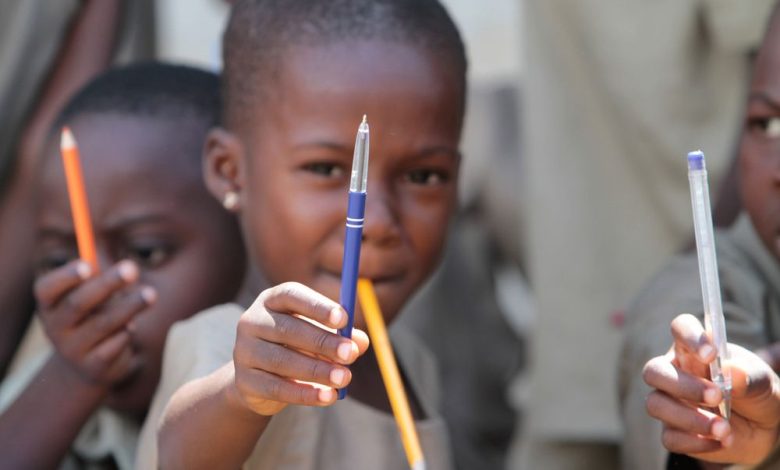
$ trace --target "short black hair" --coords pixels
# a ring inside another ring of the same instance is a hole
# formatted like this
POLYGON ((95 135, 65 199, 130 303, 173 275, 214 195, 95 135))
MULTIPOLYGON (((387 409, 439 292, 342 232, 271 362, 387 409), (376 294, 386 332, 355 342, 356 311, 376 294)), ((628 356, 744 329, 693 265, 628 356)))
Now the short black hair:
POLYGON ((467 61, 464 46, 457 28, 445 9, 438 0, 239 0, 234 4, 223 41, 223 117, 228 125, 248 118, 247 107, 254 105, 262 94, 285 49, 294 45, 313 46, 353 40, 368 40, 375 39, 412 45, 432 52, 437 58, 452 66, 465 97, 467 61))
POLYGON ((92 80, 73 96, 60 113, 52 130, 56 134, 63 125, 80 115, 109 113, 142 117, 151 117, 178 120, 193 119, 207 127, 218 125, 220 111, 219 78, 213 73, 193 67, 155 62, 143 62, 111 69, 92 80))

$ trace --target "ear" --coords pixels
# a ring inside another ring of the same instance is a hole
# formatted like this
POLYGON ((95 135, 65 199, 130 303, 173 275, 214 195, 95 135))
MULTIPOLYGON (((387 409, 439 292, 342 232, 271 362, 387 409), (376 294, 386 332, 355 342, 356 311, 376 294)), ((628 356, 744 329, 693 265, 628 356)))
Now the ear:
POLYGON ((246 167, 244 157, 245 153, 243 145, 237 136, 222 128, 213 128, 208 132, 204 146, 203 171, 205 183, 210 193, 231 212, 239 212, 242 206, 246 167))

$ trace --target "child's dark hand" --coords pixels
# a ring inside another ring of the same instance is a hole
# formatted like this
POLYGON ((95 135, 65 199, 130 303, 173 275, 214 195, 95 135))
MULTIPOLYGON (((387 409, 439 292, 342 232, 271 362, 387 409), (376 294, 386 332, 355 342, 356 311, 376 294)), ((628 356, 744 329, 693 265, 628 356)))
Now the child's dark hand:
POLYGON ((137 266, 133 262, 123 261, 98 275, 91 275, 90 266, 82 261, 75 261, 39 277, 35 285, 35 292, 42 324, 56 351, 85 380, 92 384, 108 386, 122 380, 138 368, 140 364, 138 356, 132 350, 128 328, 132 328, 132 319, 156 299, 156 292, 150 287, 146 286, 132 290, 127 288, 137 282, 139 274, 137 266))
POLYGON ((339 304, 305 286, 295 283, 285 283, 264 291, 243 315, 239 323, 234 351, 235 391, 242 402, 257 414, 272 415, 282 410, 287 404, 314 405, 322 406, 332 404, 337 398, 336 388, 345 387, 351 380, 351 373, 346 366, 352 363, 368 349, 368 336, 362 331, 354 329, 352 340, 340 336, 335 330, 347 325, 347 314, 339 304))
POLYGON ((760 357, 737 345, 729 344, 730 360, 724 365, 730 368, 732 376, 732 412, 729 422, 714 412, 722 397, 720 389, 710 380, 708 364, 716 358, 716 351, 700 322, 692 315, 685 314, 674 318, 671 327, 674 343, 668 354, 649 360, 643 371, 645 382, 655 389, 647 398, 647 412, 664 424, 662 440, 665 447, 672 452, 690 455, 704 461, 727 463, 754 464, 763 460, 774 447, 777 441, 780 422, 780 379, 760 357))

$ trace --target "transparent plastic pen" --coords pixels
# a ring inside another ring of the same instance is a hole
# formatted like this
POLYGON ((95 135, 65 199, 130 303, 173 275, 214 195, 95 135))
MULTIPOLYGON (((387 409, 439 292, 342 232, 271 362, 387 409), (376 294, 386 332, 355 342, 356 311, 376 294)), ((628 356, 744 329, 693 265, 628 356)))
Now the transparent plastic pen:
POLYGON ((724 362, 728 360, 728 354, 725 321, 723 313, 716 255, 705 160, 703 153, 699 150, 688 153, 688 168, 697 252, 704 310, 705 328, 717 350, 717 357, 710 365, 711 380, 721 388, 723 400, 719 406, 721 415, 728 420, 730 416, 730 405, 732 384, 729 370, 723 368, 724 362))
MULTIPOLYGON (((354 314, 362 234, 364 221, 369 153, 369 128, 365 114, 358 128, 354 152, 348 197, 347 216, 339 302, 348 314, 348 323, 346 327, 339 330, 339 334, 344 337, 351 338, 354 321, 354 314)), ((346 395, 346 388, 341 388, 339 392, 339 399, 343 399, 346 395)))

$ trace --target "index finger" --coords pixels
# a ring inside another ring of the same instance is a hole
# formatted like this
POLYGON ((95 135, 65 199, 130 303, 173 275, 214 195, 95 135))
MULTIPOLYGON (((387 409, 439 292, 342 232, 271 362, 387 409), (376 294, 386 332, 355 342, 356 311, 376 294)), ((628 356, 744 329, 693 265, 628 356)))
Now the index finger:
POLYGON ((80 284, 92 274, 92 270, 88 263, 81 260, 74 260, 54 270, 43 275, 36 280, 34 286, 34 294, 40 308, 43 309, 49 309, 59 302, 62 297, 80 284))
POLYGON ((276 312, 299 315, 315 321, 327 327, 337 329, 347 325, 347 315, 343 308, 336 302, 306 286, 299 283, 289 282, 268 289, 261 294, 258 300, 264 304, 265 308, 276 312))

